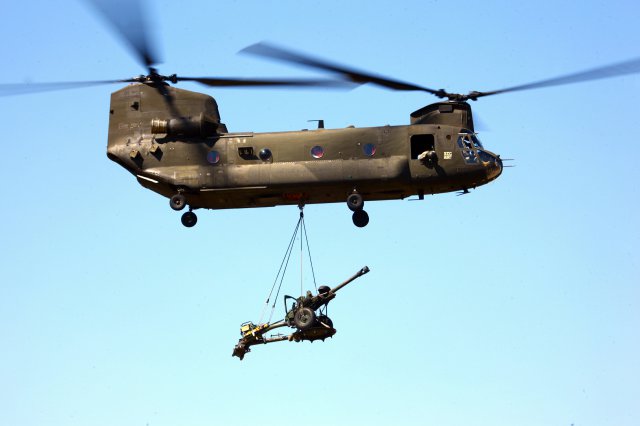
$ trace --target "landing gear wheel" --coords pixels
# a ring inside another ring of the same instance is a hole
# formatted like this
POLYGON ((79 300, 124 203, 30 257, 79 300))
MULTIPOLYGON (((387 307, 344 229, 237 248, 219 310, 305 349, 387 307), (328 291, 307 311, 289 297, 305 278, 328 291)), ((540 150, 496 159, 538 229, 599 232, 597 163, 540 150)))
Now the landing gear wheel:
POLYGON ((364 201, 362 195, 358 193, 354 192, 348 196, 347 201, 348 208, 352 211, 357 211, 362 210, 364 205, 364 201))
POLYGON ((196 214, 191 211, 184 213, 181 218, 181 221, 184 226, 189 228, 194 226, 197 222, 197 218, 196 214))
POLYGON ((294 316, 294 323, 296 327, 300 330, 306 330, 310 328, 313 324, 315 320, 315 315, 314 311, 307 307, 303 307, 296 312, 294 316))
POLYGON ((179 193, 174 195, 170 198, 170 206, 173 210, 178 211, 183 210, 187 203, 186 198, 182 193, 179 193))
POLYGON ((369 217, 366 211, 362 210, 358 210, 353 212, 352 218, 354 225, 361 228, 366 226, 369 222, 369 217))

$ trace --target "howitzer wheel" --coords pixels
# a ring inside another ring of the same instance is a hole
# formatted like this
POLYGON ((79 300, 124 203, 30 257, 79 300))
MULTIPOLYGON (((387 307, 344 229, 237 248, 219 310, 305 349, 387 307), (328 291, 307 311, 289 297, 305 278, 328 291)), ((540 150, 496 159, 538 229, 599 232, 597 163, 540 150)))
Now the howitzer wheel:
POLYGON ((296 312, 294 316, 294 323, 296 327, 300 330, 306 330, 310 328, 314 324, 315 320, 315 314, 313 310, 307 307, 303 307, 296 312))

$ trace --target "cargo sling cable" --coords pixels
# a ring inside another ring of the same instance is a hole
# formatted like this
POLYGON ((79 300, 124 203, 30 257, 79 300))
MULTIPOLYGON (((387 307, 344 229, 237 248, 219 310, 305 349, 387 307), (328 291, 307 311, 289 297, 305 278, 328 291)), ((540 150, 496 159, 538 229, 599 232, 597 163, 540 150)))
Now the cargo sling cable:
POLYGON ((303 295, 303 267, 304 249, 303 242, 306 244, 307 252, 315 290, 318 291, 314 269, 304 217, 303 205, 299 205, 300 215, 292 236, 290 240, 273 283, 272 287, 265 302, 262 312, 259 321, 261 325, 272 296, 277 283, 278 285, 275 297, 274 297, 268 322, 271 322, 275 309, 275 305, 279 295, 293 249, 295 244, 295 240, 301 227, 302 229, 300 243, 300 294, 303 295))

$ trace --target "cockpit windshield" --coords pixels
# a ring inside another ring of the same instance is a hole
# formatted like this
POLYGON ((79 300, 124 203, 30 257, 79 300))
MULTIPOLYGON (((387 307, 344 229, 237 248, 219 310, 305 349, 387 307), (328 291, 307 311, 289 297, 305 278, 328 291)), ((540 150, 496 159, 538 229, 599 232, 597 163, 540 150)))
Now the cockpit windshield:
POLYGON ((481 162, 486 163, 491 163, 496 161, 495 157, 488 153, 482 150, 478 150, 477 152, 479 158, 481 162))
POLYGON ((483 148, 483 146, 479 139, 477 138, 476 134, 472 134, 471 137, 475 147, 478 148, 483 148))

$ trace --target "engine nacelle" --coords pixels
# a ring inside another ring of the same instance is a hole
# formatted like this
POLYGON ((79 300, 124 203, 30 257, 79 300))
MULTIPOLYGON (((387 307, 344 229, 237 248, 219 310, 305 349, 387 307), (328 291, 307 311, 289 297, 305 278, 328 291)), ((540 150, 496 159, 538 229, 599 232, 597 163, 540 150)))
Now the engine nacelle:
POLYGON ((204 112, 195 117, 191 117, 173 118, 168 120, 155 118, 151 120, 151 134, 165 134, 169 136, 200 137, 212 137, 217 134, 220 123, 213 118, 207 116, 204 112))

